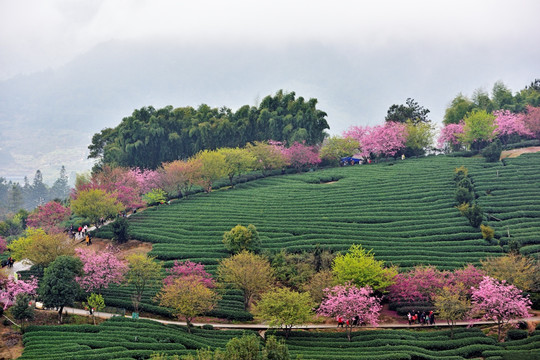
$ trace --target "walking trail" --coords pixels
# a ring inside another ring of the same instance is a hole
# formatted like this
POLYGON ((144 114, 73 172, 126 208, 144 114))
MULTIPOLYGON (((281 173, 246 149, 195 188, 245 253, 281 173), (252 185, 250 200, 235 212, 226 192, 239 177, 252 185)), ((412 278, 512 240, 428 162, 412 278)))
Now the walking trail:
MULTIPOLYGON (((267 330, 271 328, 269 325, 263 324, 234 324, 212 323, 202 323, 194 322, 193 325, 196 326, 211 325, 215 328, 220 329, 240 329, 263 330, 267 330)), ((446 327, 450 326, 444 320, 433 326, 423 325, 417 324, 411 325, 400 323, 381 324, 376 328, 423 328, 446 327)), ((293 326, 293 329, 332 329, 337 328, 337 324, 307 324, 305 325, 293 326)), ((65 313, 85 316, 89 316, 88 311, 81 309, 66 307, 64 309, 65 313)), ((186 322, 179 321, 155 319, 155 318, 140 317, 140 319, 153 320, 165 324, 171 324, 187 326, 186 322)), ((119 315, 105 312, 95 312, 95 316, 98 317, 107 319, 119 315)), ((512 323, 516 323, 519 321, 523 320, 531 322, 540 322, 540 316, 534 316, 532 317, 513 320, 512 323)), ((472 325, 493 325, 497 322, 491 321, 475 321, 472 325)), ((468 326, 472 324, 467 321, 463 321, 459 322, 456 322, 455 326, 468 326)), ((374 327, 366 327, 370 329, 374 327)))

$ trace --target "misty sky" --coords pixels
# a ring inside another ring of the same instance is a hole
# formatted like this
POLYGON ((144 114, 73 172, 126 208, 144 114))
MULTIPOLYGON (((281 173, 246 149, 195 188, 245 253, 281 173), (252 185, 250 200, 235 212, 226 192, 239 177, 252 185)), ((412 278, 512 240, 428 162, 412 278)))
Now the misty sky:
MULTIPOLYGON (((423 77, 430 73, 436 79, 444 64, 451 66, 454 58, 460 64, 485 62, 494 71, 477 73, 468 68, 463 69, 463 79, 455 78, 453 83, 438 83, 442 87, 450 87, 449 93, 453 96, 460 91, 469 94, 480 86, 489 91, 495 81, 502 80, 515 92, 540 75, 540 23, 537 18, 540 11, 540 2, 536 0, 488 1, 290 1, 182 1, 130 0, 98 1, 50 0, 44 1, 2 0, 0 12, 0 81, 21 73, 26 74, 63 65, 101 43, 113 40, 170 40, 177 43, 208 47, 218 44, 241 45, 247 49, 253 46, 262 46, 276 49, 308 43, 314 43, 339 49, 351 48, 351 56, 358 54, 372 56, 389 53, 398 62, 395 49, 399 49, 399 55, 414 61, 418 66, 414 68, 423 77)), ((393 77, 386 86, 389 97, 386 108, 394 102, 404 103, 406 97, 414 97, 422 104, 421 94, 392 95, 393 83, 399 84, 402 79, 393 77)), ((451 98, 447 98, 445 103, 431 104, 433 117, 439 117, 451 98)), ((403 71, 407 82, 412 78, 405 67, 403 71)), ((385 71, 375 67, 364 71, 385 71)), ((429 93, 441 89, 425 89, 429 93)))

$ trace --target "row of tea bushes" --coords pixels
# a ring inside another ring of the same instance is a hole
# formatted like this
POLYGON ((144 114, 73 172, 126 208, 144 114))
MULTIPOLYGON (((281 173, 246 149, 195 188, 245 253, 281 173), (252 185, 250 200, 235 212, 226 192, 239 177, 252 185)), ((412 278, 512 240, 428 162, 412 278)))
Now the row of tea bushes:
POLYGON ((39 326, 31 326, 26 329, 23 339, 25 349, 20 359, 30 359, 51 360, 55 359, 72 360, 132 359, 148 359, 152 353, 157 352, 172 355, 179 355, 194 354, 196 349, 217 348, 224 348, 226 344, 231 338, 243 336, 244 331, 223 331, 192 328, 190 334, 185 327, 170 325, 164 325, 154 321, 144 320, 134 320, 120 317, 112 318, 97 326, 87 325, 39 326))
POLYGON ((170 205, 148 209, 131 217, 130 223, 134 238, 154 243, 152 254, 163 260, 188 259, 214 266, 228 254, 222 244, 223 233, 238 224, 255 224, 261 236, 263 250, 277 251, 283 249, 294 252, 309 251, 318 243, 324 248, 339 251, 347 250, 352 244, 360 244, 367 249, 372 248, 377 258, 408 268, 420 264, 433 264, 450 269, 460 267, 469 262, 477 264, 480 258, 499 255, 502 248, 483 241, 480 233, 469 225, 453 207, 453 193, 452 178, 454 170, 464 162, 471 172, 482 169, 485 164, 482 159, 467 159, 439 156, 393 163, 331 169, 308 173, 261 179, 240 185, 235 189, 197 195, 174 202, 170 205), (323 183, 313 180, 328 177, 339 181, 332 183, 323 183))
MULTIPOLYGON (((514 356, 527 354, 527 359, 538 359, 540 355, 540 340, 537 334, 526 339, 511 341, 499 344, 492 337, 488 337, 480 330, 476 328, 470 329, 456 329, 452 339, 449 330, 435 331, 390 330, 360 331, 353 332, 350 343, 344 333, 301 332, 297 331, 292 332, 286 343, 292 356, 301 355, 306 359, 392 359, 396 358, 426 360, 447 359, 458 360, 482 357, 487 357, 504 356, 510 360, 514 356)), ((277 334, 284 336, 283 332, 277 334)), ((518 359, 526 359, 522 357, 518 359)))

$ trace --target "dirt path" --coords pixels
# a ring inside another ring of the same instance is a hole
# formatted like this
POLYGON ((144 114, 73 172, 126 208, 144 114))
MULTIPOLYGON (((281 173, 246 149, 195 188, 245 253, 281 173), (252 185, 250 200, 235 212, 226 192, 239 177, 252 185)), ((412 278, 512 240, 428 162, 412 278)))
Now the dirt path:
MULTIPOLYGON (((88 248, 98 252, 105 249, 108 246, 113 245, 119 252, 119 257, 125 259, 129 255, 136 253, 140 253, 145 254, 152 250, 152 244, 135 240, 130 240, 124 244, 116 245, 110 240, 106 239, 95 238, 92 239, 92 243, 88 248)), ((88 246, 83 242, 80 242, 75 245, 75 248, 83 247, 83 248, 88 246)))
POLYGON ((540 152, 540 147, 529 147, 527 148, 523 148, 515 149, 504 151, 501 154, 500 158, 501 160, 505 158, 514 158, 519 156, 522 154, 527 153, 531 153, 540 152))

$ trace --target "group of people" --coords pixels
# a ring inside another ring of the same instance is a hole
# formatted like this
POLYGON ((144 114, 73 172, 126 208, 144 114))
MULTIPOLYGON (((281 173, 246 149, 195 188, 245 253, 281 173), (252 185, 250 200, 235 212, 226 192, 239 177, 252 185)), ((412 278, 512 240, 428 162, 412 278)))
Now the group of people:
POLYGON ((11 256, 7 259, 3 260, 1 265, 3 266, 1 267, 8 266, 10 268, 12 268, 15 261, 11 256))
POLYGON ((408 313, 407 316, 408 321, 409 325, 415 324, 428 325, 435 325, 435 316, 433 310, 428 313, 424 312, 423 310, 420 314, 418 311, 412 310, 414 311, 408 313))
POLYGON ((89 234, 88 229, 88 225, 80 226, 76 229, 75 229, 72 224, 69 230, 70 237, 71 236, 72 236, 74 240, 78 240, 85 241, 87 246, 91 245, 92 244, 90 232, 89 234))
POLYGON ((342 317, 338 317, 337 319, 338 323, 337 327, 344 327, 345 324, 347 327, 352 326, 361 326, 365 325, 365 322, 361 321, 360 322, 360 317, 357 315, 356 317, 352 319, 348 319, 344 320, 342 317))

